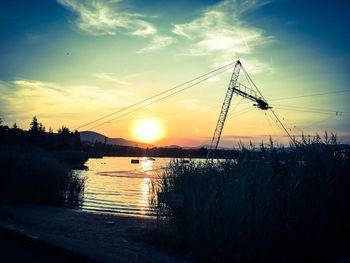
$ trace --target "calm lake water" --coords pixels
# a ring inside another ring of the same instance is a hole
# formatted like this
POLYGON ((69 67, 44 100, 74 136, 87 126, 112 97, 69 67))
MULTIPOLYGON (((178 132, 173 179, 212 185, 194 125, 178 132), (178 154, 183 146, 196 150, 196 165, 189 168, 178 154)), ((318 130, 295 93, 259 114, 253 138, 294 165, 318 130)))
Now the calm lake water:
POLYGON ((86 164, 89 169, 85 171, 78 172, 87 178, 85 189, 84 199, 80 206, 81 209, 86 211, 103 212, 118 214, 124 214, 140 216, 155 216, 155 211, 151 209, 149 203, 151 180, 156 180, 161 173, 162 170, 171 159, 169 158, 157 158, 153 161, 145 158, 117 157, 105 157, 101 159, 89 159, 86 164), (131 164, 131 159, 139 159, 139 164, 131 164))

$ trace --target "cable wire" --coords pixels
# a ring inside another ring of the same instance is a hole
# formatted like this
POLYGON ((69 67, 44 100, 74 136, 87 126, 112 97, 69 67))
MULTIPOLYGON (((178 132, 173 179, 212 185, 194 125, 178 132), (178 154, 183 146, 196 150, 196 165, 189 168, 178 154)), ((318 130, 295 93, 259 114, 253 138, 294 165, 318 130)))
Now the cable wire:
POLYGON ((205 78, 195 83, 185 87, 168 95, 167 95, 149 103, 141 106, 135 109, 129 111, 124 114, 123 114, 112 119, 99 124, 89 129, 93 129, 92 130, 105 124, 113 122, 116 120, 121 118, 132 113, 140 110, 146 107, 154 104, 170 97, 184 91, 205 81, 211 78, 220 74, 224 73, 227 69, 225 69, 221 71, 220 72, 205 78))
POLYGON ((293 99, 309 97, 320 96, 326 95, 333 94, 343 93, 350 92, 350 89, 346 89, 348 90, 333 91, 321 93, 318 93, 303 95, 291 97, 285 97, 273 99, 269 100, 271 101, 277 101, 293 99))
MULTIPOLYGON (((273 114, 278 121, 281 125, 283 128, 283 129, 289 137, 295 146, 295 140, 290 134, 281 121, 275 112, 272 108, 269 108, 269 109, 273 114)), ((253 85, 260 95, 262 99, 266 102, 266 100, 260 91, 251 78, 243 66, 242 67, 242 68, 244 72, 253 85)))
POLYGON ((116 111, 87 123, 76 128, 73 130, 77 130, 87 126, 104 119, 109 117, 126 110, 141 104, 155 98, 165 94, 176 89, 195 81, 200 79, 213 73, 223 69, 227 70, 229 68, 233 66, 236 62, 237 61, 234 61, 214 70, 195 78, 178 85, 159 93, 145 99, 116 111))

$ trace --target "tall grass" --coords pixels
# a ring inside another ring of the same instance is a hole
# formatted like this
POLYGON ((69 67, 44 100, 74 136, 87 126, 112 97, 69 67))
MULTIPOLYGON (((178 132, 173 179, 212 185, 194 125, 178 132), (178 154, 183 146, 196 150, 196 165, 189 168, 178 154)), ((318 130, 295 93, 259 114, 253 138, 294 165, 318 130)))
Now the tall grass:
POLYGON ((167 218, 166 225, 167 236, 171 233, 173 240, 177 240, 177 244, 198 259, 209 262, 332 262, 337 256, 341 257, 343 251, 350 243, 350 167, 349 150, 345 150, 337 144, 336 137, 327 135, 322 141, 320 137, 305 137, 293 147, 287 149, 277 148, 271 143, 268 147, 262 146, 257 149, 253 147, 247 148, 243 147, 236 159, 203 163, 183 164, 177 161, 171 162, 166 169, 155 191, 160 192, 184 194, 184 207, 159 204, 159 219, 167 218))
POLYGON ((81 200, 84 189, 84 179, 67 167, 61 163, 50 153, 33 146, 5 146, 0 148, 0 201, 4 202, 44 204, 57 205, 64 205, 81 200))

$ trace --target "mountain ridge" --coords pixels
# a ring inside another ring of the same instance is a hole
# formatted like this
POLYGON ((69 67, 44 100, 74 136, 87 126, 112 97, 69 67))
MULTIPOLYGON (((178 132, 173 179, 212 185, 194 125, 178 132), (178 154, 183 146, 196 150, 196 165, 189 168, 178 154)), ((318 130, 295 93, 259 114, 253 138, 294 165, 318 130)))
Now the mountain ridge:
MULTIPOLYGON (((129 140, 122 138, 111 138, 99 133, 92 131, 81 131, 83 132, 78 132, 80 133, 81 141, 86 142, 93 143, 97 142, 104 143, 106 137, 106 143, 109 144, 123 146, 137 147, 144 148, 177 148, 191 150, 191 149, 210 148, 210 145, 188 146, 171 145, 161 146, 157 146, 150 144, 129 140)), ((232 148, 222 147, 218 147, 218 149, 230 149, 232 148)))
POLYGON ((129 140, 122 138, 111 138, 99 133, 92 131, 81 131, 83 132, 78 132, 80 133, 81 141, 86 142, 94 143, 97 142, 104 143, 106 139, 106 143, 109 144, 123 146, 137 147, 144 148, 152 148, 156 146, 150 144, 129 140))

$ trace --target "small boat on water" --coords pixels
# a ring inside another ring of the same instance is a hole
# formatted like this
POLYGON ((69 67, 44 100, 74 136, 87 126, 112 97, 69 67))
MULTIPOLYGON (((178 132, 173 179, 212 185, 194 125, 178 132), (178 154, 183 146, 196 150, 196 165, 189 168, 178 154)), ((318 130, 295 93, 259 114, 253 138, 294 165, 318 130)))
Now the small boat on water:
POLYGON ((154 161, 157 159, 150 157, 146 157, 145 159, 144 157, 144 161, 154 161))
POLYGON ((154 161, 157 159, 150 157, 144 157, 140 159, 131 159, 131 164, 138 164, 141 162, 139 161, 145 162, 150 161, 154 161))

